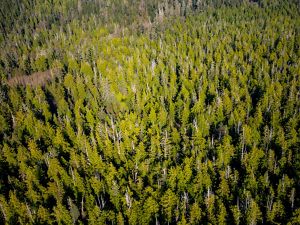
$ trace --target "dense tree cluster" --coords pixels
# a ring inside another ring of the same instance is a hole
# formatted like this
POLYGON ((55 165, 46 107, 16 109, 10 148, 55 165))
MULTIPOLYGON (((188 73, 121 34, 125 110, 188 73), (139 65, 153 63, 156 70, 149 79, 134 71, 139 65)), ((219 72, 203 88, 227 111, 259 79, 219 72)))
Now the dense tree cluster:
POLYGON ((266 1, 250 2, 230 1, 227 5, 220 1, 133 1, 95 1, 43 1, 31 0, 15 5, 1 24, 2 28, 0 64, 0 224, 254 224, 300 224, 300 19, 298 7, 294 1, 266 1), (37 12, 27 24, 20 24, 31 12, 37 12), (144 21, 152 24, 146 32, 144 21), (108 19, 115 9, 120 10, 108 19), (14 20, 18 14, 20 21, 14 20))

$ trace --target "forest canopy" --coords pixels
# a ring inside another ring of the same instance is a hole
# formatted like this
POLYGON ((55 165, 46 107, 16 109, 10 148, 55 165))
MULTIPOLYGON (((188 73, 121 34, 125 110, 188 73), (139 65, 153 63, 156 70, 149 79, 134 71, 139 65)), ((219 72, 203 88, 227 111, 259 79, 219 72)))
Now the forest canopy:
POLYGON ((137 0, 29 0, 3 0, 0 6, 0 224, 252 224, 300 224, 300 6, 298 1, 261 0, 253 1, 231 0, 137 0))

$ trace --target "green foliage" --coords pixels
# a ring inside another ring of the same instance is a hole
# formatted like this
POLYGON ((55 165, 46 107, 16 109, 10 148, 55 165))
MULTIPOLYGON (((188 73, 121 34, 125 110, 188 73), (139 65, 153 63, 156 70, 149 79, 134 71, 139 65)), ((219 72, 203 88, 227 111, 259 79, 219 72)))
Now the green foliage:
POLYGON ((0 54, 0 224, 263 224, 299 224, 300 156, 299 76, 300 72, 299 4, 295 1, 218 1, 161 1, 105 0, 5 1, 0 6, 1 49, 0 54), (52 74, 46 82, 36 85, 29 81, 12 84, 10 80, 33 74, 39 75, 49 70, 52 74))

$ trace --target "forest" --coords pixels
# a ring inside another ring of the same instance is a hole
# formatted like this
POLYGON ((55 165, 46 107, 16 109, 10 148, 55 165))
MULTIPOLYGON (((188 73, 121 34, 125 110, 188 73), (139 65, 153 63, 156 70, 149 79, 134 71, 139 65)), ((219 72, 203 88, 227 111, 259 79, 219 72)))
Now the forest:
POLYGON ((153 224, 158 225, 183 224, 234 224, 238 225, 275 224, 300 225, 300 2, 296 0, 0 0, 0 224, 79 224, 153 224))

